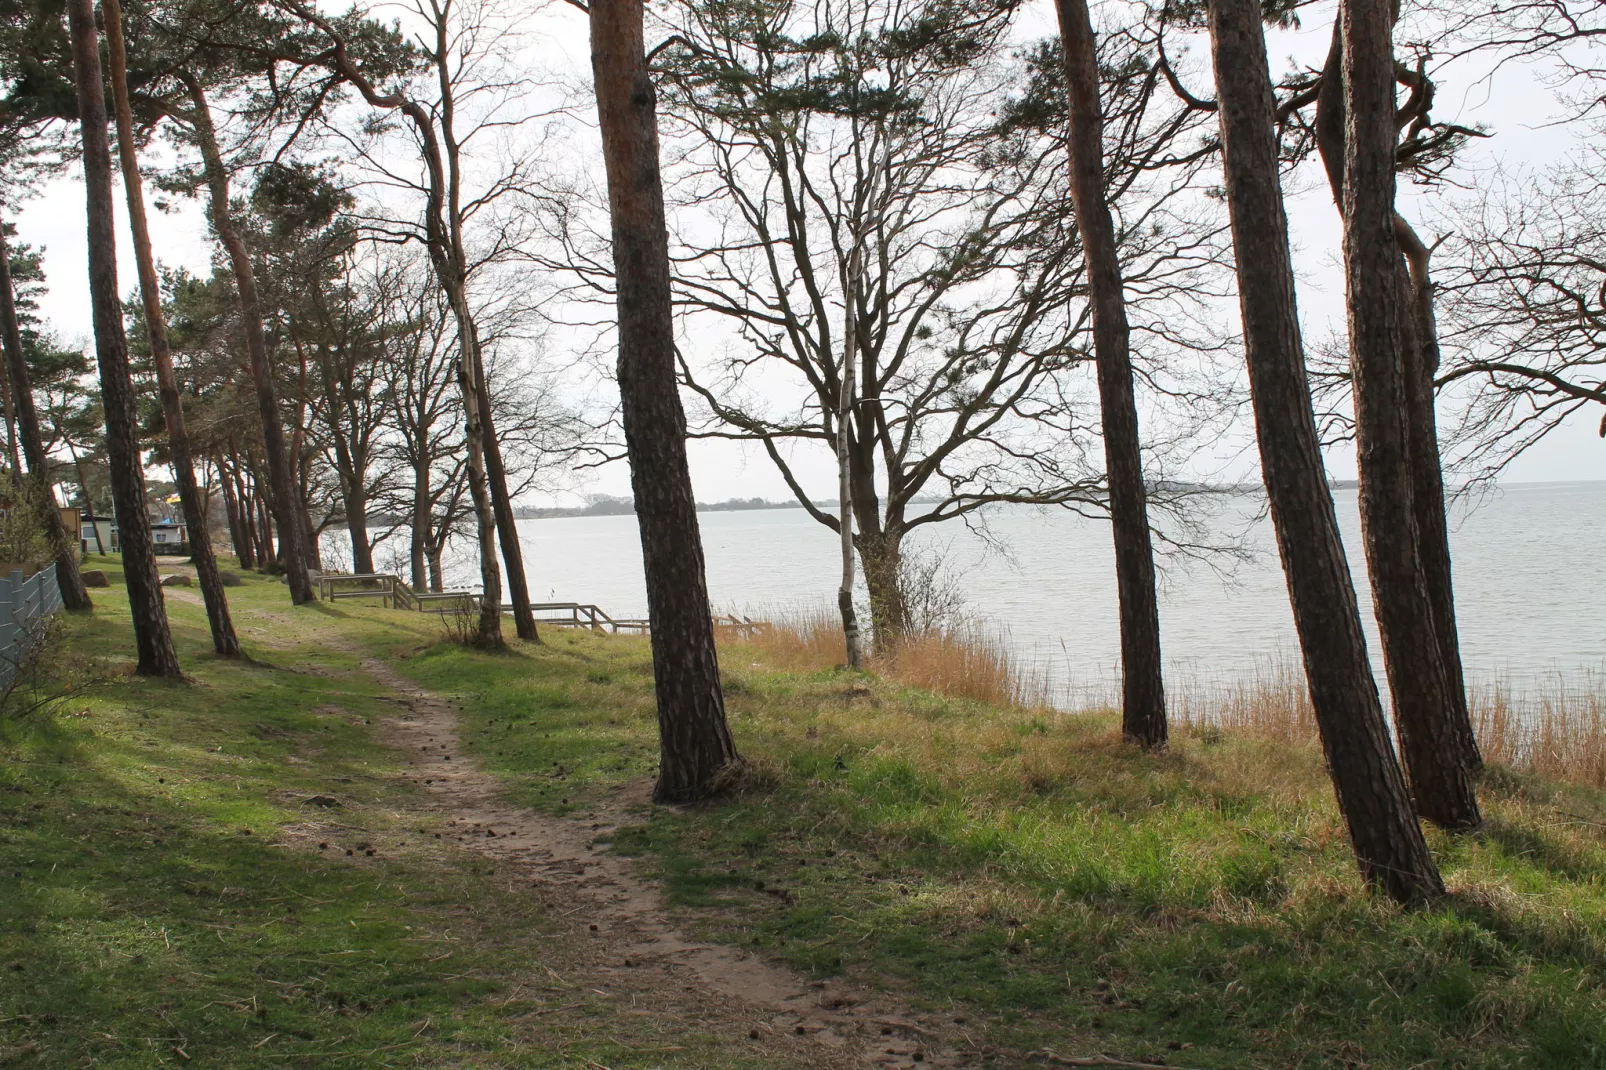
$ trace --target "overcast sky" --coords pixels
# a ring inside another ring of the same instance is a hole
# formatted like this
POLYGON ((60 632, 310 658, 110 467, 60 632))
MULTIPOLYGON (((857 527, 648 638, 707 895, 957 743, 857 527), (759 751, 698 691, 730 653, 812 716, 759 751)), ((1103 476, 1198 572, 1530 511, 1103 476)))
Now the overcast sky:
MULTIPOLYGON (((1493 136, 1473 144, 1464 161, 1468 175, 1488 171, 1500 162, 1537 167, 1562 158, 1576 147, 1575 130, 1554 125, 1562 104, 1533 68, 1512 66, 1493 73, 1469 63, 1441 75, 1435 119, 1488 126, 1493 136)), ((53 182, 16 217, 21 240, 45 248, 51 290, 42 307, 63 339, 81 341, 89 337, 83 186, 75 175, 53 182)), ((1293 182, 1289 206, 1307 341, 1312 344, 1343 324, 1343 280, 1335 254, 1341 242, 1337 216, 1325 186, 1308 172, 1293 182)), ((693 442, 691 453, 698 499, 716 501, 734 497, 789 498, 789 492, 762 452, 727 443, 693 442)), ((1606 443, 1596 436, 1599 413, 1586 413, 1554 433, 1510 467, 1510 481, 1580 480, 1606 477, 1606 443)), ((206 273, 211 253, 205 221, 197 203, 191 202, 152 218, 158 257, 165 265, 206 273)), ((539 50, 571 78, 582 78, 588 49, 583 18, 562 4, 535 23, 544 43, 539 50)), ((1308 10, 1302 29, 1274 34, 1271 46, 1275 74, 1294 62, 1319 66, 1327 48, 1332 10, 1320 7, 1308 10)), ((1052 6, 1039 0, 1022 17, 1022 36, 1042 35, 1052 27, 1052 6)), ((1201 38, 1182 63, 1192 66, 1193 89, 1201 94, 1209 90, 1205 43, 1201 38)), ((833 497, 834 473, 827 462, 803 471, 804 484, 824 497, 833 497)), ((619 469, 601 472, 589 489, 601 493, 628 493, 627 473, 619 469)), ((1353 458, 1346 449, 1332 452, 1328 460, 1334 477, 1353 478, 1353 458)), ((135 276, 125 235, 120 246, 120 278, 125 290, 133 291, 135 276)), ((1422 206, 1409 195, 1402 202, 1407 215, 1420 220, 1422 206)), ((595 137, 593 130, 580 138, 583 145, 595 137)), ((1244 430, 1244 457, 1250 443, 1244 430)))

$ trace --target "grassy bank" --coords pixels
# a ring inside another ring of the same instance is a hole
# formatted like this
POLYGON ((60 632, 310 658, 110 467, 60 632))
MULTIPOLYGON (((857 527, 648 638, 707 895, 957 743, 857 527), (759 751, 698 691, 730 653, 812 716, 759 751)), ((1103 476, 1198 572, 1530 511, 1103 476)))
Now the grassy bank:
MULTIPOLYGON (((380 743, 374 725, 395 707, 333 640, 345 634, 389 635, 385 622, 336 609, 290 610, 282 584, 250 576, 229 594, 252 663, 228 663, 211 656, 203 612, 193 591, 170 593, 169 605, 188 682, 162 683, 133 678, 130 624, 114 560, 105 559, 115 586, 95 592, 95 615, 69 620, 55 668, 102 682, 48 716, 0 722, 0 1066, 621 1066, 664 1045, 657 1022, 620 1016, 612 998, 573 980, 585 950, 554 938, 549 909, 536 895, 515 895, 479 856, 455 850, 414 807, 418 793, 402 755, 380 743)), ((653 1065, 723 1067, 775 1065, 687 1029, 653 1065)))
MULTIPOLYGON (((890 678, 814 668, 730 637, 721 653, 736 739, 757 772, 742 796, 708 807, 645 812, 613 845, 662 877, 688 925, 713 938, 767 950, 814 974, 879 978, 950 1017, 984 1065, 1023 1066, 1028 1051, 1113 1055, 1191 1067, 1586 1067, 1606 1064, 1606 795, 1531 774, 1495 769, 1484 784, 1488 831, 1462 840, 1432 839, 1454 894, 1440 909, 1407 915, 1360 892, 1316 748, 1296 732, 1284 738, 1199 724, 1158 757, 1123 747, 1110 713, 1070 714, 957 698, 890 678)), ((502 778, 512 799, 542 811, 582 814, 656 766, 649 650, 641 639, 549 632, 546 644, 492 657, 447 644, 432 617, 350 605, 290 610, 281 585, 253 578, 230 594, 253 664, 211 659, 198 598, 184 591, 171 602, 189 683, 150 683, 123 676, 54 714, 0 728, 0 1065, 348 1065, 698 1067, 799 1065, 619 1004, 610 984, 586 982, 586 946, 563 939, 560 912, 437 837, 403 756, 381 744, 378 715, 394 706, 344 649, 365 649, 461 705, 470 756, 502 778)), ((125 675, 132 659, 127 618, 114 587, 93 617, 71 622, 63 665, 125 675)))
MULTIPOLYGON (((1278 741, 1206 727, 1184 733, 1168 755, 1144 755, 1120 744, 1114 716, 987 706, 867 676, 770 669, 765 647, 727 644, 723 659, 737 740, 762 776, 739 800, 682 813, 658 812, 616 844, 655 869, 700 926, 720 939, 768 948, 815 974, 882 973, 1014 1050, 1101 1051, 1198 1067, 1367 1066, 1606 1066, 1606 840, 1606 800, 1600 793, 1496 768, 1484 784, 1489 829, 1474 838, 1432 837, 1453 894, 1439 910, 1408 915, 1361 893, 1316 747, 1297 738, 1278 741)), ((626 779, 650 776, 655 759, 648 653, 643 641, 560 634, 540 654, 495 658, 437 645, 401 661, 409 676, 464 700, 476 752, 529 806, 582 810, 626 779)))

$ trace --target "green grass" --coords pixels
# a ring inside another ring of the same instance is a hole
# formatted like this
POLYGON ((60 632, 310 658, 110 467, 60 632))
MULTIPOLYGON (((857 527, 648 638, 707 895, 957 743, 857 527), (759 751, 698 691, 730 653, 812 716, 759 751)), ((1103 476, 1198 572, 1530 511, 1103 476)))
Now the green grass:
MULTIPOLYGON (((760 785, 725 803, 679 812, 658 810, 619 835, 615 848, 642 857, 706 936, 772 950, 808 972, 889 977, 928 1007, 951 1008, 967 1029, 1015 1050, 1049 1046, 1069 1055, 1096 1051, 1202 1067, 1606 1067, 1606 798, 1496 771, 1484 783, 1489 830, 1457 841, 1434 833, 1432 842, 1454 894, 1437 910, 1406 913, 1361 891, 1317 752, 1217 736, 1180 739, 1168 755, 1145 755, 1120 744, 1113 717, 978 707, 864 678, 769 672, 740 646, 725 652, 730 710, 740 747, 758 768, 760 785)), ((561 811, 586 807, 627 780, 652 775, 656 731, 644 642, 559 633, 544 652, 494 657, 437 645, 400 662, 412 678, 464 701, 472 748, 523 804, 561 811)))
MULTIPOLYGON (((1037 1047, 1203 1067, 1606 1067, 1606 797, 1496 770, 1485 781, 1487 832, 1458 840, 1431 836, 1453 894, 1435 910, 1407 914, 1361 891, 1317 752, 1239 738, 1186 735, 1159 757, 1122 746, 1112 717, 982 707, 860 676, 771 672, 755 651, 736 646, 723 652, 733 729, 756 774, 739 797, 701 808, 645 811, 614 843, 663 880, 686 925, 711 938, 765 949, 814 974, 878 980, 947 1017, 1006 1067, 1037 1047)), ((356 644, 462 705, 466 746, 519 803, 551 813, 585 813, 656 767, 656 721, 644 641, 549 631, 546 645, 493 656, 445 644, 433 618, 351 604, 291 610, 282 585, 252 576, 229 593, 252 663, 212 658, 197 600, 169 600, 187 682, 134 679, 128 618, 119 587, 98 591, 96 614, 69 622, 61 666, 115 675, 113 683, 24 722, 0 720, 0 1066, 320 1066, 331 1065, 701 1067, 788 1065, 657 1015, 629 1015, 588 980, 585 942, 566 940, 554 907, 437 837, 402 755, 383 746, 376 726, 390 705, 345 648, 356 644), (333 811, 306 804, 313 793, 337 797, 333 811)))
POLYGON ((568 980, 576 952, 556 941, 540 897, 509 892, 484 859, 443 846, 428 820, 409 814, 415 791, 400 756, 374 739, 381 690, 323 638, 342 628, 371 637, 387 634, 379 614, 317 608, 291 611, 282 585, 253 576, 229 595, 253 664, 213 658, 199 604, 168 599, 187 682, 151 682, 133 677, 130 623, 115 560, 100 559, 115 585, 95 592, 95 614, 70 620, 57 664, 112 677, 46 717, 0 721, 0 1066, 352 1066, 765 1066, 690 1030, 673 1056, 631 1054, 661 1044, 653 1022, 619 1016, 612 999, 568 980), (306 804, 313 794, 334 797, 337 809, 306 804))

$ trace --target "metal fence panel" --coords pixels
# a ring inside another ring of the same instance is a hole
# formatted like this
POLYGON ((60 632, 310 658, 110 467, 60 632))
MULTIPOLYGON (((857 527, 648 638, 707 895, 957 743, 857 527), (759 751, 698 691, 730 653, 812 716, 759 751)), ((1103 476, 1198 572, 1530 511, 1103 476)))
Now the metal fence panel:
POLYGON ((39 634, 34 622, 60 611, 63 607, 56 571, 57 566, 53 563, 31 576, 24 577, 20 569, 14 569, 7 575, 0 575, 0 689, 9 686, 29 652, 29 646, 39 634))

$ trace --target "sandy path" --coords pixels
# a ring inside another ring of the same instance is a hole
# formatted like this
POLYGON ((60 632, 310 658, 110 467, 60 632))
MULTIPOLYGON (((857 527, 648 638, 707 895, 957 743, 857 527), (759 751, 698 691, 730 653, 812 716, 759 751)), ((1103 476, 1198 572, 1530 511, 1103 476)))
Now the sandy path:
POLYGON ((382 661, 363 657, 362 668, 397 696, 399 713, 385 724, 390 742, 413 752, 434 813, 456 832, 457 843, 530 880, 547 902, 560 905, 556 918, 577 939, 591 941, 595 953, 587 956, 597 981, 622 983, 648 1002, 647 1011, 681 1024, 689 997, 701 1027, 729 1030, 733 1043, 755 1043, 795 1065, 819 1067, 979 1067, 985 1063, 957 1025, 914 1014, 886 994, 848 983, 810 982, 786 966, 740 949, 696 941, 670 923, 664 896, 654 884, 637 876, 628 861, 593 845, 628 820, 625 810, 647 801, 645 787, 582 820, 547 815, 507 804, 493 775, 480 771, 461 749, 457 718, 448 702, 411 684, 382 661))

